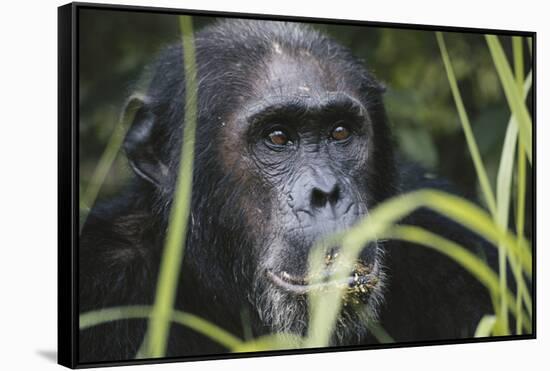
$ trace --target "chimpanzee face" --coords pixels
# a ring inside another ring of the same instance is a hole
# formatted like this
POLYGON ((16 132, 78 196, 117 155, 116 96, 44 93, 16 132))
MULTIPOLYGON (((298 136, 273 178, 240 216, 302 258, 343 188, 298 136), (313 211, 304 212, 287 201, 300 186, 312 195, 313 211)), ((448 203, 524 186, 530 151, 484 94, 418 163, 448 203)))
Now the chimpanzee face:
MULTIPOLYGON (((221 137, 226 149, 239 153, 224 160, 227 170, 237 173, 243 180, 241 207, 246 210, 248 229, 253 231, 253 245, 259 249, 255 281, 260 282, 258 295, 264 303, 260 305, 268 321, 280 330, 294 330, 302 320, 295 318, 305 316, 305 295, 320 285, 308 282, 308 256, 313 246, 324 237, 346 230, 367 214, 369 208, 368 187, 368 170, 373 152, 373 122, 363 98, 346 77, 338 64, 324 63, 305 52, 284 50, 282 46, 274 43, 272 55, 261 71, 257 71, 253 79, 253 88, 243 100, 243 106, 231 115, 231 119, 221 129, 221 137)), ((378 246, 374 244, 363 251, 347 284, 354 303, 368 303, 372 293, 379 288, 378 246)), ((326 253, 327 272, 338 254, 339 246, 332 246, 326 253)), ((328 273, 320 286, 335 285, 328 273)))

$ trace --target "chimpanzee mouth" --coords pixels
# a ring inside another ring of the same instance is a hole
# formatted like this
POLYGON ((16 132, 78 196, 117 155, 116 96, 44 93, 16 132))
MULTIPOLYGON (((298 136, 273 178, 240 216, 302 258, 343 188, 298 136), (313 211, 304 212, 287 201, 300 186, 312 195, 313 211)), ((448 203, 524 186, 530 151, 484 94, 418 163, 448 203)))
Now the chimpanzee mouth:
POLYGON ((378 264, 366 264, 358 260, 355 264, 350 276, 343 279, 336 279, 333 270, 328 269, 319 277, 307 278, 290 274, 284 270, 277 272, 271 270, 267 270, 267 277, 279 288, 294 295, 303 295, 312 292, 319 292, 337 289, 345 289, 344 294, 346 298, 360 299, 364 303, 379 283, 379 273, 378 264))

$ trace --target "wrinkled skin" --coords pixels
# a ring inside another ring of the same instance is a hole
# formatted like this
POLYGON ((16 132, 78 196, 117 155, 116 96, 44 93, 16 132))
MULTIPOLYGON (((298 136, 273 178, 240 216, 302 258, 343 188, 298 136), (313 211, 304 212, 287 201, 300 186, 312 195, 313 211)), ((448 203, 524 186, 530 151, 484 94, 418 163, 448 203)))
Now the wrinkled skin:
MULTIPOLYGON (((208 27, 196 36, 199 100, 191 214, 176 308, 201 316, 238 336, 251 332, 254 337, 280 331, 306 335, 308 318, 307 295, 314 287, 307 274, 308 256, 314 244, 326 236, 346 230, 365 217, 378 203, 400 192, 423 187, 448 188, 446 183, 426 177, 422 168, 396 163, 382 99, 383 87, 346 49, 308 28, 296 24, 231 20, 208 27)), ((137 177, 120 196, 95 207, 84 226, 80 242, 80 312, 112 306, 152 303, 168 217, 178 171, 184 113, 184 81, 180 43, 165 49, 148 69, 152 82, 143 97, 130 99, 128 107, 137 112, 123 146, 137 177)), ((378 321, 397 341, 450 339, 472 335, 476 323, 489 309, 488 297, 482 287, 461 268, 443 256, 420 247, 391 241, 380 241, 364 247, 350 278, 350 283, 331 343, 338 346, 376 343, 368 331, 369 322, 378 321)), ((132 359, 140 346, 147 323, 140 319, 105 324, 80 332, 80 360, 86 362, 132 359)), ((202 355, 225 352, 224 348, 185 327, 174 326, 170 334, 168 356, 202 355)), ((437 215, 421 210, 402 222, 422 226, 473 248, 483 248, 483 241, 437 215)), ((329 285, 339 246, 329 246, 326 252, 327 272, 322 283, 329 285)))

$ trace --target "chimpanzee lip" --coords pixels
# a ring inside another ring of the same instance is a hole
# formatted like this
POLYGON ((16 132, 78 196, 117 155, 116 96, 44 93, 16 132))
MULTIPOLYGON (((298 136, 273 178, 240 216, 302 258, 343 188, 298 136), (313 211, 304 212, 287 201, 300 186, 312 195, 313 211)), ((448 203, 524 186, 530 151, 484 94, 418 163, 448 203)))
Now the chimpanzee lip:
POLYGON ((301 295, 314 291, 326 291, 341 288, 346 289, 348 294, 363 296, 368 295, 377 285, 379 280, 378 273, 378 264, 367 264, 358 261, 355 265, 351 275, 343 279, 338 279, 334 278, 334 274, 326 273, 313 283, 308 282, 307 278, 290 274, 284 270, 276 272, 272 270, 267 270, 267 275, 272 282, 278 287, 283 290, 294 294, 301 295))

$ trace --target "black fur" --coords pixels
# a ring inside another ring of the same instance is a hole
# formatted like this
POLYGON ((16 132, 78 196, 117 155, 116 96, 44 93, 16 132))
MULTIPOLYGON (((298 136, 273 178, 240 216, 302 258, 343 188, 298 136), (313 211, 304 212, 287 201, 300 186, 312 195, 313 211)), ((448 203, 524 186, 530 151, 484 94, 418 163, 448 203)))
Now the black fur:
MULTIPOLYGON (((384 200, 396 194, 423 187, 448 188, 445 184, 427 177, 422 169, 398 163, 393 154, 390 131, 382 101, 383 88, 350 52, 333 41, 306 27, 290 23, 230 20, 208 27, 196 35, 198 78, 198 120, 191 217, 176 306, 182 310, 196 314, 239 336, 250 330, 255 337, 276 331, 307 332, 307 301, 290 296, 274 287, 265 276, 266 269, 277 267, 299 272, 304 268, 311 237, 301 229, 296 249, 278 247, 276 232, 296 222, 281 211, 281 196, 294 195, 297 174, 280 171, 281 177, 275 179, 278 165, 270 164, 266 177, 249 173, 250 163, 267 163, 264 155, 248 147, 242 136, 233 136, 239 129, 235 123, 247 104, 264 89, 263 81, 282 70, 292 75, 296 61, 315 66, 304 70, 304 80, 314 81, 335 91, 355 96, 368 113, 369 131, 360 147, 350 149, 360 165, 349 164, 342 158, 331 174, 344 174, 334 195, 349 190, 352 213, 340 215, 346 227, 384 200), (275 245, 281 250, 274 254, 275 245)), ((143 99, 137 99, 138 109, 134 124, 125 141, 126 152, 138 176, 117 198, 94 207, 82 230, 79 256, 80 312, 121 305, 152 305, 153 298, 179 161, 184 113, 184 77, 180 42, 162 52, 146 73, 151 81, 143 99)), ((379 274, 383 281, 362 308, 346 307, 342 312, 332 345, 375 344, 364 322, 378 319, 382 327, 399 342, 470 337, 482 315, 491 311, 488 295, 476 280, 451 260, 426 248, 393 241, 380 241, 377 246, 366 248, 365 261, 377 261, 383 269, 379 274)), ((79 349, 81 362, 132 360, 141 344, 146 328, 145 320, 125 320, 94 327, 81 332, 79 349)), ((227 351, 199 334, 179 326, 172 326, 167 355, 172 356, 215 354, 227 351)), ((482 241, 444 218, 423 209, 404 220, 409 224, 419 225, 475 249, 483 245, 482 241)), ((322 225, 307 224, 328 232, 339 229, 340 224, 323 219, 322 225)), ((305 183, 325 181, 314 174, 305 183)))

